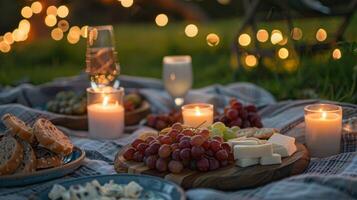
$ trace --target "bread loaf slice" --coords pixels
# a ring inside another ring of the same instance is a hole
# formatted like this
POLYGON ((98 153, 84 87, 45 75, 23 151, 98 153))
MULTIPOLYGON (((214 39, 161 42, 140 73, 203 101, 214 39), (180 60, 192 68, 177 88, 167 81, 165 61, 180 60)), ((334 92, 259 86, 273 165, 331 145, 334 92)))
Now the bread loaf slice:
POLYGON ((18 139, 18 140, 23 147, 23 159, 21 163, 15 172, 16 173, 27 173, 36 171, 36 156, 34 151, 30 144, 24 140, 18 139))
POLYGON ((67 136, 48 120, 41 118, 35 122, 33 129, 33 131, 39 143, 44 147, 54 152, 55 153, 65 155, 69 155, 73 150, 73 145, 71 141, 67 136))
POLYGON ((8 135, 1 138, 0 143, 0 175, 6 175, 14 173, 19 166, 23 159, 23 148, 21 144, 13 137, 8 135))
POLYGON ((40 146, 36 146, 38 147, 35 147, 36 161, 36 168, 39 169, 43 169, 57 167, 62 165, 63 164, 63 160, 61 155, 56 154, 52 152, 47 149, 40 146))
POLYGON ((11 131, 9 131, 14 137, 15 135, 31 144, 35 144, 36 143, 36 139, 32 131, 32 128, 26 125, 27 124, 15 116, 11 114, 7 113, 8 114, 3 115, 2 120, 5 126, 11 131))

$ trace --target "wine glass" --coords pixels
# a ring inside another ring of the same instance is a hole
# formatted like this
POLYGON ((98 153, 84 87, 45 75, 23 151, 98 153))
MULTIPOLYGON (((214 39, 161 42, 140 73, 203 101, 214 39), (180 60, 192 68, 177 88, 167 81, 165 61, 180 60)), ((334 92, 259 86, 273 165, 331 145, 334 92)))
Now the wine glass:
POLYGON ((115 49, 115 42, 113 34, 113 28, 110 24, 105 26, 98 26, 88 27, 87 36, 86 62, 86 72, 89 74, 92 88, 97 88, 110 87, 119 88, 119 82, 118 77, 120 73, 120 67, 117 58, 117 53, 115 49))
POLYGON ((181 106, 184 102, 184 98, 192 86, 192 73, 191 56, 166 56, 163 60, 163 79, 165 88, 172 97, 176 106, 181 106))

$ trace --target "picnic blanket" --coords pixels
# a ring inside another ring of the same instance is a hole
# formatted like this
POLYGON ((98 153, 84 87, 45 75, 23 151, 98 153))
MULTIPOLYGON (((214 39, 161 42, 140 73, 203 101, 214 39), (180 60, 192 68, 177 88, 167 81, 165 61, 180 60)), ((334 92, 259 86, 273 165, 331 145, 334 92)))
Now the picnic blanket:
MULTIPOLYGON (((304 174, 284 179, 261 187, 231 192, 226 192, 203 189, 187 190, 187 197, 194 200, 203 199, 297 199, 305 198, 318 199, 357 199, 357 157, 356 153, 357 135, 343 134, 341 148, 341 154, 328 158, 312 160, 304 174)), ((319 100, 310 100, 288 101, 276 103, 273 97, 263 89, 249 83, 237 83, 226 86, 216 85, 192 91, 187 97, 187 101, 208 100, 221 108, 231 97, 235 97, 247 103, 255 103, 261 107, 260 112, 265 126, 279 128, 282 133, 296 137, 300 142, 304 141, 303 131, 304 127, 303 118, 303 106, 321 101, 319 100)), ((66 130, 75 145, 85 150, 87 156, 82 167, 65 177, 47 182, 23 187, 7 188, 0 188, 0 199, 36 199, 36 193, 64 180, 74 178, 104 174, 115 174, 113 163, 114 157, 118 150, 130 142, 139 134, 139 130, 115 140, 95 140, 84 137, 77 137, 87 132, 72 130, 66 130)), ((31 85, 24 85, 14 88, 4 89, 0 94, 0 102, 5 105, 0 105, 0 116, 8 112, 12 113, 31 124, 39 116, 51 117, 51 113, 43 112, 37 112, 20 104, 33 106, 40 103, 34 100, 38 94, 42 98, 48 95, 52 88, 59 90, 63 88, 87 88, 86 79, 82 76, 76 77, 56 80, 53 82, 36 87, 31 85)), ((153 106, 155 112, 164 112, 170 109, 170 99, 164 91, 160 81, 133 77, 124 77, 121 84, 130 89, 131 84, 143 94, 153 106)), ((357 115, 357 106, 348 104, 340 104, 343 108, 345 118, 357 115)), ((0 131, 4 130, 4 126, 0 123, 0 131)))

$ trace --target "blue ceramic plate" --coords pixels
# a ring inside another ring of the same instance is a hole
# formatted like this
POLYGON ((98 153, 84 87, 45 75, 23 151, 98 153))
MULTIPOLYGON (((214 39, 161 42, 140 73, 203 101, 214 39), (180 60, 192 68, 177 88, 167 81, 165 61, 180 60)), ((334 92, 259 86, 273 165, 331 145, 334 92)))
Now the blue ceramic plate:
POLYGON ((73 152, 69 155, 64 158, 64 165, 58 167, 40 170, 31 173, 17 174, 10 175, 0 176, 0 187, 8 187, 21 186, 38 183, 60 177, 64 176, 72 172, 82 165, 81 164, 85 157, 85 152, 77 147, 74 147, 73 152))
MULTIPOLYGON (((152 199, 177 200, 184 200, 185 196, 184 192, 180 187, 173 183, 157 177, 144 175, 124 174, 118 174, 116 175, 106 175, 86 177, 64 181, 59 183, 61 185, 68 189, 71 185, 84 185, 88 182, 90 182, 95 179, 102 184, 107 183, 111 180, 118 184, 127 184, 132 181, 137 182, 140 186, 144 188, 144 190, 140 199, 147 199, 144 197, 148 196, 153 197, 152 199)), ((51 187, 38 194, 37 197, 38 199, 45 200, 49 199, 48 196, 49 193, 52 188, 52 185, 51 187)))

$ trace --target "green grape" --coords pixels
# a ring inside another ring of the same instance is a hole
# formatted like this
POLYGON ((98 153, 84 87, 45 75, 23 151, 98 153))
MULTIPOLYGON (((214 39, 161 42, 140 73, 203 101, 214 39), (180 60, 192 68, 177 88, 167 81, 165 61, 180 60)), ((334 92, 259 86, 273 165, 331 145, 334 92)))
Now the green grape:
POLYGON ((59 92, 57 93, 55 99, 56 97, 56 100, 62 101, 60 100, 65 100, 66 96, 66 92, 64 91, 59 92))
POLYGON ((216 128, 212 128, 211 133, 211 137, 220 136, 218 137, 223 137, 223 132, 216 128))
POLYGON ((223 137, 225 141, 227 141, 231 139, 233 139, 237 137, 236 134, 237 133, 233 131, 229 129, 223 133, 223 137))
POLYGON ((228 129, 227 128, 224 123, 220 122, 216 122, 212 125, 212 129, 215 128, 213 129, 218 129, 219 131, 223 133, 224 132, 228 129))
POLYGON ((231 131, 236 132, 241 129, 240 128, 239 126, 234 126, 230 128, 231 131))

